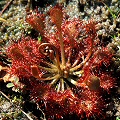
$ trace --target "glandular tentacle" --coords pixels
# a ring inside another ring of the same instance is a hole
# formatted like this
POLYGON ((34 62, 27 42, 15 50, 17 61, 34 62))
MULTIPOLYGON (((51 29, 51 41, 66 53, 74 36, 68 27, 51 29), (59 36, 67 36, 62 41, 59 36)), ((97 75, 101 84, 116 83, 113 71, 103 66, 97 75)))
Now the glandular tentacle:
POLYGON ((75 71, 79 69, 86 64, 86 63, 90 58, 92 54, 93 46, 93 40, 92 39, 88 39, 90 40, 90 48, 89 52, 82 62, 79 64, 75 66, 70 69, 71 72, 75 71))
POLYGON ((65 89, 64 83, 64 79, 62 78, 60 78, 60 91, 62 91, 62 93, 65 89))
POLYGON ((38 67, 41 69, 51 73, 54 73, 58 71, 56 68, 52 69, 47 67, 44 67, 39 65, 38 67))
POLYGON ((39 79, 42 80, 43 80, 46 81, 44 80, 48 81, 60 78, 60 75, 58 74, 55 75, 51 77, 47 77, 39 79))
POLYGON ((78 85, 78 82, 71 78, 66 79, 71 83, 76 86, 78 85))
POLYGON ((82 60, 84 60, 83 57, 84 59, 83 54, 81 51, 79 52, 77 57, 72 65, 72 68, 76 66, 79 62, 82 57, 82 60))
POLYGON ((54 66, 54 64, 44 60, 41 62, 47 65, 49 65, 47 66, 54 69, 57 68, 55 64, 54 66))
MULTIPOLYGON (((50 55, 51 56, 51 54, 47 55, 44 53, 44 51, 43 51, 45 49, 45 47, 49 47, 50 50, 52 49, 54 51, 54 57, 56 59, 57 68, 58 68, 59 72, 61 71, 61 68, 60 68, 60 58, 59 57, 58 49, 53 45, 49 43, 43 43, 39 46, 39 51, 40 51, 40 53, 44 54, 45 56, 49 56, 50 55)), ((54 59, 52 59, 54 61, 54 59)), ((53 53, 52 54, 53 54, 53 53)), ((52 57, 53 58, 53 57, 52 57)))

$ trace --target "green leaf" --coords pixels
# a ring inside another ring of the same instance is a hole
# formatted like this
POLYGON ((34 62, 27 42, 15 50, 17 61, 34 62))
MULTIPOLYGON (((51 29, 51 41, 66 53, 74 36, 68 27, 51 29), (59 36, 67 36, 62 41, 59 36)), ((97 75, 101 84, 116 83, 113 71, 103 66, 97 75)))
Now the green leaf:
POLYGON ((19 78, 17 77, 15 77, 15 81, 14 79, 15 83, 17 83, 19 82, 19 78))
POLYGON ((38 42, 41 42, 42 41, 42 37, 40 35, 38 38, 38 42))
POLYGON ((116 120, 120 120, 120 118, 118 117, 116 117, 116 120))
POLYGON ((14 87, 14 84, 13 83, 9 83, 5 86, 8 88, 14 87))

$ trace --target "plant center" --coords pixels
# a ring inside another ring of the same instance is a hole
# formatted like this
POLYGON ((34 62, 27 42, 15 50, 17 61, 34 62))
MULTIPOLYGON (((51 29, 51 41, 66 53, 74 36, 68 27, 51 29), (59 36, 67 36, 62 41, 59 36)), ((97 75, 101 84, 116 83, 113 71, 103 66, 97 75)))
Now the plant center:
MULTIPOLYGON (((42 66, 43 64, 39 66, 39 68, 44 69, 42 70, 46 70, 45 71, 42 77, 38 79, 43 80, 44 80, 50 84, 52 88, 53 86, 57 92, 63 91, 62 92, 66 89, 71 88, 72 84, 73 85, 77 86, 78 85, 77 81, 83 73, 83 70, 80 70, 81 67, 85 61, 83 61, 83 62, 79 64, 79 63, 75 61, 73 65, 71 63, 69 57, 67 58, 65 58, 65 54, 64 51, 60 54, 58 48, 57 48, 53 45, 49 43, 42 43, 39 48, 39 51, 46 56, 45 60, 42 61, 42 63, 44 63, 44 66, 42 66), (64 58, 62 58, 63 56, 64 58)), ((61 46, 61 50, 64 50, 62 47, 61 46)))

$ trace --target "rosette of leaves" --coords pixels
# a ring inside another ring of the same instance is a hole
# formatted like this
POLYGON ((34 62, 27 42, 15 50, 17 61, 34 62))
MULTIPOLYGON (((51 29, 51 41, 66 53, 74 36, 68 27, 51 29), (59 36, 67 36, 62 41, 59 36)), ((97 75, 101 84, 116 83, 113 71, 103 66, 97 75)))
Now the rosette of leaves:
POLYGON ((66 18, 66 14, 65 13, 60 6, 56 6, 50 9, 49 15, 51 19, 51 22, 54 26, 54 32, 50 33, 46 30, 45 15, 38 13, 32 13, 27 16, 26 20, 36 31, 40 32, 43 41, 39 41, 31 38, 22 38, 22 40, 10 46, 7 53, 12 62, 8 72, 10 75, 14 75, 18 77, 20 82, 24 84, 31 93, 31 99, 33 99, 45 113, 47 118, 52 119, 62 119, 64 115, 72 114, 76 114, 80 117, 85 117, 89 118, 92 116, 101 115, 102 111, 106 106, 105 101, 102 96, 104 91, 110 92, 110 89, 114 87, 115 79, 111 76, 111 72, 107 69, 111 62, 112 54, 107 47, 100 46, 100 42, 97 36, 95 27, 96 23, 92 20, 88 21, 84 21, 77 19, 70 20, 66 18))

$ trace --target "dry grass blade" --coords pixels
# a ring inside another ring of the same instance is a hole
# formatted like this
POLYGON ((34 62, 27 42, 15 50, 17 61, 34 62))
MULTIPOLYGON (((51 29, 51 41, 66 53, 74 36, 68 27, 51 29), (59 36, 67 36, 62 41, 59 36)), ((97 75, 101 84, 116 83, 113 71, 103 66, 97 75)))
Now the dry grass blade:
MULTIPOLYGON (((0 90, 0 94, 6 98, 13 106, 17 107, 17 105, 13 103, 11 99, 5 94, 1 91, 0 90)), ((33 120, 30 116, 21 109, 20 110, 29 120, 33 120)))
POLYGON ((8 7, 12 2, 14 0, 10 0, 5 6, 1 12, 0 13, 0 17, 3 13, 8 7))

